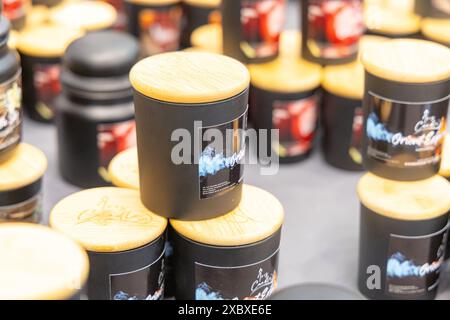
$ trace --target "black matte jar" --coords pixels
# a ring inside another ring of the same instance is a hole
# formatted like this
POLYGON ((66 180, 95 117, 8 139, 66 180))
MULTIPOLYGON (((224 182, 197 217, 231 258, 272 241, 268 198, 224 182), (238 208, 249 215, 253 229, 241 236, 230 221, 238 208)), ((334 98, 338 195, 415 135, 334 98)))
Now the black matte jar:
POLYGON ((61 79, 63 92, 56 101, 57 111, 57 118, 59 167, 62 175, 67 181, 80 187, 93 187, 109 184, 110 180, 107 174, 107 170, 109 163, 116 154, 136 144, 133 99, 131 85, 128 78, 128 72, 137 59, 139 52, 138 44, 130 35, 115 31, 100 31, 91 33, 76 41, 68 48, 64 57, 61 79))

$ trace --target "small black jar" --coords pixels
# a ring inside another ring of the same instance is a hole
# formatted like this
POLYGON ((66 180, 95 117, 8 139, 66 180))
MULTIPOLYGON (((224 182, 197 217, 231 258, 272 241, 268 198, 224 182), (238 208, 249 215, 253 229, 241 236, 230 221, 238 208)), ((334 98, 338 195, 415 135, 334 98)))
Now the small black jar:
POLYGON ((444 19, 450 19, 450 5, 448 1, 444 0, 415 0, 415 12, 423 17, 437 18, 444 19))
POLYGON ((63 92, 56 101, 57 111, 57 118, 59 167, 62 175, 67 181, 80 187, 92 187, 110 184, 110 180, 107 173, 108 164, 116 154, 128 148, 136 145, 136 139, 132 90, 128 77, 129 70, 138 58, 139 50, 138 43, 128 34, 116 31, 101 31, 90 33, 71 44, 67 50, 64 58, 61 78, 63 92))
POLYGON ((445 258, 448 235, 450 200, 448 196, 450 191, 450 185, 448 181, 439 176, 415 182, 401 182, 384 179, 368 173, 360 179, 357 190, 361 205, 360 227, 359 270, 359 290, 367 297, 371 299, 417 299, 424 300, 433 299, 436 295, 440 270, 445 258))
POLYGON ((21 142, 22 128, 22 110, 21 101, 22 97, 21 90, 21 73, 20 60, 16 51, 8 47, 9 31, 10 25, 8 21, 5 17, 1 16, 0 21, 0 103, 0 157, 15 148, 21 142))
POLYGON ((91 269, 87 287, 88 298, 92 300, 157 300, 162 299, 164 292, 164 256, 167 220, 150 212, 140 203, 138 191, 124 188, 105 187, 85 190, 71 195, 60 201, 52 210, 50 216, 50 222, 51 227, 65 234, 77 242, 88 251, 91 269))
POLYGON ((174 250, 174 256, 176 299, 187 300, 229 300, 233 299, 259 300, 268 299, 277 286, 278 280, 278 260, 281 230, 284 217, 283 208, 279 201, 271 194, 254 186, 244 185, 242 200, 236 209, 221 217, 202 221, 187 221, 171 220, 171 225, 174 229, 172 242, 174 250))
POLYGON ((345 0, 341 1, 327 0, 301 0, 302 34, 302 45, 301 49, 303 58, 310 61, 325 65, 346 63, 356 59, 358 52, 358 45, 360 37, 364 34, 363 9, 362 0, 345 0))
POLYGON ((364 107, 365 132, 363 146, 363 152, 364 164, 367 170, 386 179, 410 181, 428 178, 438 173, 441 157, 442 142, 446 128, 446 121, 450 96, 450 50, 444 46, 424 40, 406 39, 384 41, 372 50, 366 50, 363 54, 362 59, 365 70, 365 86, 364 107))

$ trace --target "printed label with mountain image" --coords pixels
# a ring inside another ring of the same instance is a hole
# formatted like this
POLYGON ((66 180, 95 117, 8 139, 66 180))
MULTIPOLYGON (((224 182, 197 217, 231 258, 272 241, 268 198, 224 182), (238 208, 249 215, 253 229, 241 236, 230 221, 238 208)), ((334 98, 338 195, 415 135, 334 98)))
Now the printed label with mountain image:
POLYGON ((21 138, 22 111, 21 108, 21 83, 20 76, 19 74, 11 80, 0 85, 0 152, 5 149, 19 142, 21 138))

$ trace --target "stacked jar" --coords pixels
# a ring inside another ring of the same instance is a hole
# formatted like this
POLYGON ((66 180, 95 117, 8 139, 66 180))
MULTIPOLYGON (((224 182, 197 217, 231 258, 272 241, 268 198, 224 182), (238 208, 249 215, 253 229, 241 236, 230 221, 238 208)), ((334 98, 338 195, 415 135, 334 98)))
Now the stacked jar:
POLYGON ((417 13, 422 16, 422 23, 421 28, 422 34, 425 38, 442 44, 450 48, 450 8, 449 4, 445 1, 416 1, 416 5, 415 8, 417 13))

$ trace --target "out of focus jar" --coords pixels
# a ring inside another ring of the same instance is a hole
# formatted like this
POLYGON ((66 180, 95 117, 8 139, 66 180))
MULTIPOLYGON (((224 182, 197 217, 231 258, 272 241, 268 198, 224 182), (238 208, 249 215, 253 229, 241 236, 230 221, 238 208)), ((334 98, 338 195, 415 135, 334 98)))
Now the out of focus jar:
POLYGON ((190 42, 194 48, 207 52, 215 53, 219 53, 219 54, 223 52, 222 33, 222 28, 220 24, 208 24, 199 27, 192 32, 190 42))

